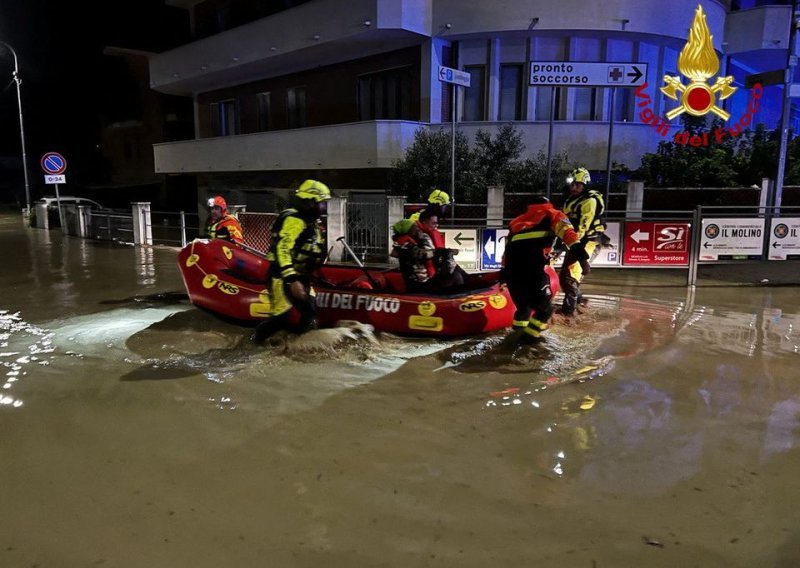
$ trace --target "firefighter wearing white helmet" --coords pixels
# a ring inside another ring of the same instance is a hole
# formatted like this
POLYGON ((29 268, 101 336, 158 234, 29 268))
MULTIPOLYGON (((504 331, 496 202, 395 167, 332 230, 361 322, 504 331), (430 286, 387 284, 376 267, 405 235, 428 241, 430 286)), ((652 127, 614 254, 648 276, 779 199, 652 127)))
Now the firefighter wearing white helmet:
POLYGON ((314 180, 305 180, 294 192, 295 207, 286 209, 280 213, 273 226, 269 251, 267 258, 270 262, 267 283, 272 306, 271 317, 258 325, 252 337, 254 342, 260 343, 279 329, 286 329, 295 333, 301 333, 315 327, 316 306, 315 293, 311 285, 311 274, 323 262, 325 255, 324 240, 321 227, 320 217, 325 211, 326 202, 331 198, 331 192, 324 183, 314 180))
MULTIPOLYGON (((569 194, 562 208, 574 227, 590 259, 593 259, 596 255, 599 242, 604 235, 605 227, 603 220, 605 205, 602 194, 595 190, 587 188, 591 178, 587 168, 581 167, 572 171, 566 180, 569 185, 569 194)), ((567 251, 559 275, 560 284, 564 294, 564 299, 562 305, 562 314, 571 316, 582 299, 580 292, 580 283, 588 270, 589 262, 581 262, 575 255, 567 251)))

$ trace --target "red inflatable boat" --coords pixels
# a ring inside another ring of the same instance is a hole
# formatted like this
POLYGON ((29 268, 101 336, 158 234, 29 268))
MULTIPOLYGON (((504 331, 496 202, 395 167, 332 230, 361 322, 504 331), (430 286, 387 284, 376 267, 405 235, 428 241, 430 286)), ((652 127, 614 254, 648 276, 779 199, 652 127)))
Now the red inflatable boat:
MULTIPOLYGON (((330 327, 340 320, 353 320, 373 325, 376 330, 399 334, 445 336, 464 336, 509 327, 513 319, 514 306, 506 288, 499 283, 499 271, 469 274, 466 289, 451 295, 407 293, 401 273, 398 269, 383 270, 325 264, 320 267, 313 282, 317 297, 319 326, 330 327)), ((227 241, 216 240, 195 240, 179 252, 179 265, 191 302, 218 315, 245 323, 256 323, 270 316, 270 298, 265 286, 269 262, 261 256, 227 241)), ((555 275, 551 270, 551 281, 557 286, 555 275)))

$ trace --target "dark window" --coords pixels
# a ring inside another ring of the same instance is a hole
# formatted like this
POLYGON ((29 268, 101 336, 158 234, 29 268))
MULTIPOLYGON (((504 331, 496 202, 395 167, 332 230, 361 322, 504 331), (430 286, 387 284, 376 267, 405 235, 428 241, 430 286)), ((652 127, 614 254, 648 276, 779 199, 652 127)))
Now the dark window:
POLYGON ((523 66, 519 64, 500 65, 500 95, 499 120, 505 121, 512 120, 520 120, 522 117, 522 70, 523 66))
POLYGON ((554 120, 564 120, 565 118, 561 102, 565 92, 565 88, 561 87, 553 88, 554 87, 537 87, 537 96, 536 103, 535 120, 549 121, 552 97, 551 95, 554 91, 555 95, 554 120))
POLYGON ((597 88, 575 88, 574 101, 574 120, 591 121, 598 120, 597 103, 597 88))
POLYGON ((256 95, 257 101, 257 107, 258 129, 259 132, 265 132, 271 130, 271 92, 263 92, 256 95))
POLYGON ((305 87, 295 87, 287 90, 287 128, 301 128, 306 126, 306 91, 305 87))
POLYGON ((464 108, 462 114, 463 120, 468 121, 481 121, 486 120, 486 68, 483 64, 476 66, 466 66, 465 71, 471 75, 470 82, 470 86, 465 88, 464 103, 464 108))
POLYGON ((627 88, 616 88, 615 100, 614 119, 617 121, 626 122, 632 120, 633 108, 633 89, 627 88))
POLYGON ((213 128, 215 136, 227 136, 234 135, 239 133, 238 116, 236 101, 232 99, 211 104, 212 120, 213 128))
POLYGON ((411 67, 405 67, 359 76, 359 120, 402 119, 411 119, 412 78, 411 67))

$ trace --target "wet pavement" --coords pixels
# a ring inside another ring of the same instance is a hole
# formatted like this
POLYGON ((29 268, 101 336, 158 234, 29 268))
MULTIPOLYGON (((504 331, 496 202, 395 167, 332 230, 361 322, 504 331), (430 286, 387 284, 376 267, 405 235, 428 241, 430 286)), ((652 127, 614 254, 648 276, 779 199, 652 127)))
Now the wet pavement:
POLYGON ((683 270, 594 270, 584 287, 590 305, 574 320, 556 319, 544 347, 515 349, 500 334, 457 340, 405 339, 372 333, 353 324, 297 340, 287 337, 264 349, 248 344, 248 330, 221 321, 186 303, 173 249, 146 250, 67 238, 23 227, 17 217, 0 217, 0 237, 6 245, 6 269, 0 280, 0 360, 5 378, 0 397, 0 567, 262 566, 557 566, 561 567, 800 566, 799 466, 800 388, 797 371, 800 313, 796 265, 700 267, 700 287, 687 290, 683 270), (752 286, 766 277, 776 286, 752 286))

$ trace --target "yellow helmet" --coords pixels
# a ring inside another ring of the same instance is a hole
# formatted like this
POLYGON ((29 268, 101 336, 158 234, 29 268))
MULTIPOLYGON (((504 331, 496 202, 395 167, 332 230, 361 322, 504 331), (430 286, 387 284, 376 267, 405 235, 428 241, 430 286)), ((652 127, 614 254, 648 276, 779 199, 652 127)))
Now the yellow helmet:
POLYGON ((439 189, 434 189, 428 197, 428 203, 432 204, 441 205, 446 205, 450 203, 450 199, 449 195, 445 192, 439 189))
POLYGON ((591 182, 590 174, 586 168, 581 167, 572 171, 567 178, 567 183, 570 184, 574 182, 577 183, 581 183, 585 185, 591 182))
POLYGON ((295 195, 300 199, 315 200, 317 203, 331 199, 331 193, 328 187, 321 182, 309 179, 303 182, 296 190, 295 195))

